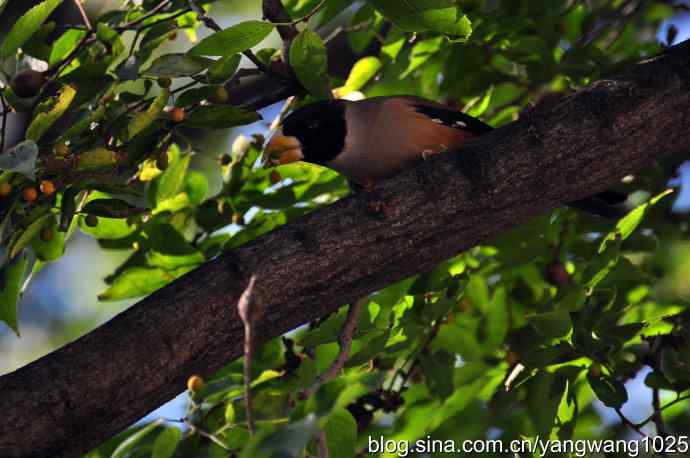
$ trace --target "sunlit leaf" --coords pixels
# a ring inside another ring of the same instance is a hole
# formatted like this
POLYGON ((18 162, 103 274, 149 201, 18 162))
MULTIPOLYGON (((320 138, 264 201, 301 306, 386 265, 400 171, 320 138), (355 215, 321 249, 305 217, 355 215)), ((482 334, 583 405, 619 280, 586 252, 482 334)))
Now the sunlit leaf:
POLYGON ((330 92, 327 71, 327 59, 325 46, 319 35, 312 31, 305 29, 294 39, 290 48, 289 57, 289 61, 298 79, 306 90, 316 97, 323 98, 330 98, 330 92))
POLYGON ((251 20, 236 24, 222 31, 216 32, 202 40, 188 51, 191 55, 227 56, 239 53, 249 49, 263 41, 274 28, 272 24, 262 21, 251 20))
POLYGON ((13 24, 8 34, 4 37, 4 41, 0 46, 0 60, 7 59, 31 37, 39 28, 48 17, 62 2, 62 0, 46 0, 30 9, 13 24))

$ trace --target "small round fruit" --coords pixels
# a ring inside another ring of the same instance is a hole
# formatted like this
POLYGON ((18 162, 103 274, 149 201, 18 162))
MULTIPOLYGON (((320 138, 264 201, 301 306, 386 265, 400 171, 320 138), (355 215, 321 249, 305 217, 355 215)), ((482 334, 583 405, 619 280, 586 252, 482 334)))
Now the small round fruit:
POLYGON ((282 177, 278 171, 274 170, 273 170, 270 175, 270 180, 272 184, 276 184, 282 181, 282 177))
POLYGON ((167 151, 160 151, 156 157, 156 166, 158 169, 163 171, 167 169, 169 164, 169 159, 167 151))
POLYGON ((40 189, 42 193, 49 196, 53 194, 54 193, 56 189, 54 183, 50 180, 43 180, 40 185, 40 189))
POLYGON ((90 214, 85 217, 85 224, 90 227, 94 227, 98 225, 98 218, 96 215, 90 214))
POLYGON ((157 82, 160 87, 165 89, 170 87, 172 83, 172 81, 170 78, 166 77, 162 77, 158 78, 157 82))
POLYGON ((230 155, 226 153, 221 156, 220 161, 222 165, 228 165, 231 163, 232 159, 231 155, 230 155))
POLYGON ((560 288, 563 288, 568 286, 570 282, 570 276, 565 267, 560 261, 555 261, 550 263, 546 266, 545 275, 546 280, 553 285, 560 288))
POLYGON ((212 100, 216 103, 223 103, 227 102, 229 98, 229 94, 227 90, 224 86, 218 86, 215 90, 213 94, 212 100))
POLYGON ((38 94, 45 81, 45 73, 29 69, 17 73, 11 80, 10 85, 15 94, 23 98, 32 97, 38 94))
POLYGON ((232 214, 232 222, 235 224, 239 225, 243 225, 244 223, 244 217, 242 213, 236 212, 232 214))
POLYGON ((0 197, 5 197, 9 195, 12 191, 12 187, 10 183, 6 182, 2 182, 4 183, 0 183, 0 197))
POLYGON ((40 239, 44 242, 48 242, 53 239, 54 234, 53 231, 52 227, 45 227, 41 230, 40 235, 40 239))
POLYGON ((28 203, 33 203, 38 197, 38 192, 35 187, 30 186, 23 189, 22 190, 22 198, 28 203))
POLYGON ((588 375, 592 376, 593 377, 599 377, 602 375, 602 371, 601 367, 598 363, 594 363, 589 367, 588 371, 588 375))
POLYGON ((56 156, 62 157, 66 156, 69 152, 69 148, 68 145, 63 142, 59 143, 57 143, 54 147, 54 152, 56 156))
POLYGON ((203 378, 197 375, 192 375, 187 381, 187 387, 189 391, 196 392, 200 390, 204 386, 204 382, 203 378))
POLYGON ((177 33, 176 31, 172 31, 168 33, 167 38, 168 40, 172 41, 176 39, 177 37, 177 33))
POLYGON ((179 107, 175 107, 171 112, 171 118, 173 122, 178 123, 184 121, 186 114, 184 109, 179 107))

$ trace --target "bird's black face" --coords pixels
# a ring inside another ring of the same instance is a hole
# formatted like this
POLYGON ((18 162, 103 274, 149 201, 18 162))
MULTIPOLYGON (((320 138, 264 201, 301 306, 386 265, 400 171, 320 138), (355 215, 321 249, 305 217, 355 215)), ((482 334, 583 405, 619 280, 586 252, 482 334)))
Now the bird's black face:
POLYGON ((314 103, 297 109, 284 120, 282 128, 282 134, 287 137, 295 137, 301 145, 303 160, 318 164, 324 164, 331 160, 344 148, 347 129, 345 115, 345 101, 339 100, 331 100, 314 103))

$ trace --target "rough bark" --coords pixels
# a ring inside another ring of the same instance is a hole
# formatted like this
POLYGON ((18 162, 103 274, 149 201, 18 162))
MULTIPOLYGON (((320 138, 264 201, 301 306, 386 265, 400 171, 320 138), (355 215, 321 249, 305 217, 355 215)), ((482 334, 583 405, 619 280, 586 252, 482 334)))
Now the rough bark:
POLYGON ((193 373, 208 374, 242 354, 243 326, 235 306, 252 273, 257 276, 254 296, 263 303, 267 313, 255 330, 261 341, 276 336, 405 277, 434 268, 437 263, 546 210, 603 189, 662 155, 690 152, 690 42, 684 42, 656 58, 639 63, 624 75, 601 81, 549 105, 537 105, 519 120, 470 142, 457 154, 441 155, 377 187, 378 197, 388 202, 389 213, 373 215, 363 195, 350 197, 284 226, 206 264, 146 298, 86 336, 0 379, 0 457, 73 457, 92 448, 183 390, 186 378, 193 373))

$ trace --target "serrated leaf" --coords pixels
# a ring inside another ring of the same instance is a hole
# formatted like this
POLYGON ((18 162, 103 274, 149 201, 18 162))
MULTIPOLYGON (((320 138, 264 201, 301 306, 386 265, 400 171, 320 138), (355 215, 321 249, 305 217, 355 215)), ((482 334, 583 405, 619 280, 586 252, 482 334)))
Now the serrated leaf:
POLYGON ((404 30, 412 32, 433 31, 443 33, 450 39, 454 41, 465 41, 472 33, 471 21, 462 12, 459 7, 450 2, 439 3, 435 2, 431 4, 424 0, 366 0, 384 16, 389 19, 399 27, 404 30))
POLYGON ((158 115, 163 109, 170 95, 169 89, 163 89, 156 97, 148 108, 143 112, 137 113, 132 119, 128 125, 127 129, 129 138, 136 136, 139 133, 145 130, 148 126, 152 124, 158 115))
POLYGON ((227 56, 243 52, 249 49, 263 41, 273 29, 273 25, 267 22, 254 20, 242 22, 221 31, 216 32, 202 40, 187 52, 192 55, 227 56))
POLYGON ((198 56, 190 55, 182 53, 174 53, 160 56, 154 60, 150 66, 143 73, 150 76, 174 78, 195 75, 205 70, 215 62, 213 60, 198 56))
POLYGON ((207 129, 221 129, 244 125, 260 120, 261 116, 257 113, 252 111, 247 111, 228 105, 215 105, 211 106, 203 106, 192 111, 184 122, 184 126, 207 129))
POLYGON ((311 30, 305 29, 293 40, 289 53, 289 61, 292 68, 299 81, 309 93, 319 98, 329 98, 331 94, 328 81, 327 70, 327 55, 325 46, 320 36, 311 30))
POLYGON ((62 0, 46 0, 30 9, 15 22, 0 47, 0 60, 5 60, 16 52, 40 27, 48 17, 62 2, 62 0))
POLYGON ((25 256, 0 268, 0 321, 3 321, 19 336, 17 317, 17 305, 22 283, 28 264, 29 263, 25 256))
POLYGON ((1 155, 0 156, 0 170, 16 172, 21 174, 33 180, 35 176, 36 161, 39 149, 37 144, 32 140, 26 140, 19 143, 1 155))
POLYGON ((38 141, 52 125, 58 119, 62 116, 69 107, 73 100, 76 94, 76 90, 72 86, 66 85, 60 91, 57 95, 42 102, 38 107, 33 119, 26 132, 26 138, 31 140, 38 141))

